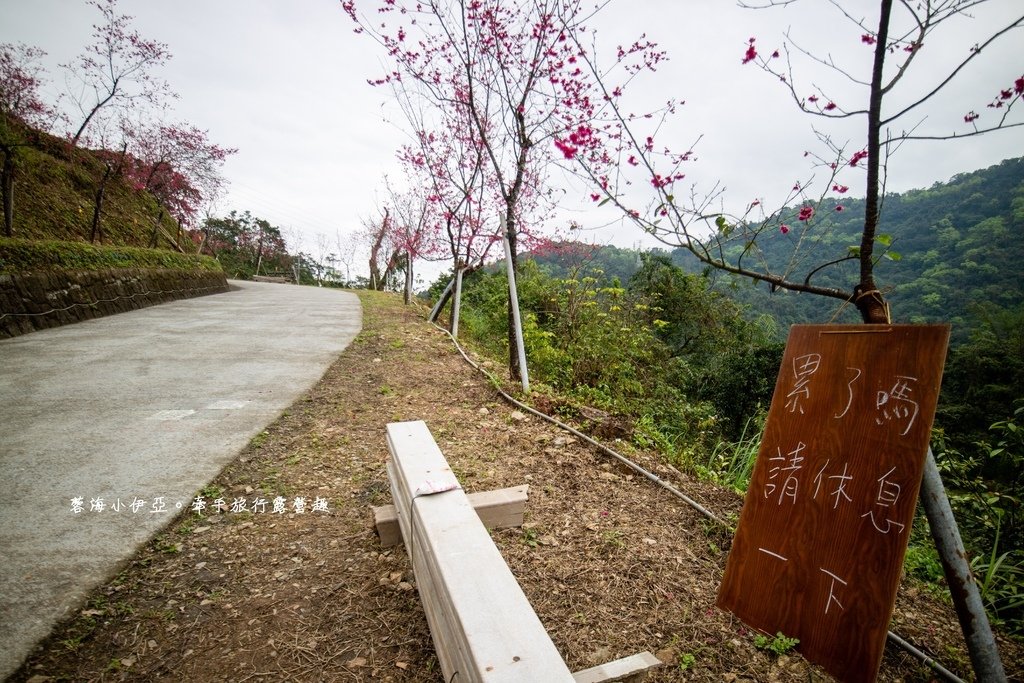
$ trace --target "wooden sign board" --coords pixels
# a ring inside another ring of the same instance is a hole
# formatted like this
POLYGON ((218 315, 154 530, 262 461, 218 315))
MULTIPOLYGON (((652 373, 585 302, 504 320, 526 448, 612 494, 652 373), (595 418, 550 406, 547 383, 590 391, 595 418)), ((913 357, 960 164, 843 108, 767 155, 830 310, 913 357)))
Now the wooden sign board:
POLYGON ((799 652, 842 681, 871 681, 877 676, 909 537, 939 391, 949 334, 947 325, 797 325, 791 329, 757 459, 716 603, 758 630, 800 639, 799 652))

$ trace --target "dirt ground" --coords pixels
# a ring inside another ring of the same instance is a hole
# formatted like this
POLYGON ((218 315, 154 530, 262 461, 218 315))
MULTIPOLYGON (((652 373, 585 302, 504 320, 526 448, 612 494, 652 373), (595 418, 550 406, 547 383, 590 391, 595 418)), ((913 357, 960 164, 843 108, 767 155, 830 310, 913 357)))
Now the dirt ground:
MULTIPOLYGON (((553 426, 506 405, 487 380, 463 361, 446 335, 423 321, 423 310, 402 306, 397 296, 364 293, 364 330, 312 390, 254 440, 211 485, 196 493, 210 506, 201 515, 188 510, 87 600, 75 617, 59 626, 10 681, 442 681, 404 548, 382 549, 373 529, 371 507, 391 502, 385 471, 385 423, 424 419, 468 492, 525 484, 530 486, 525 528, 493 532, 495 541, 570 668, 575 671, 648 649, 666 663, 649 681, 790 681, 831 680, 797 654, 775 655, 754 647, 754 633, 713 605, 730 544, 729 534, 665 491, 613 465, 610 459, 553 426), (214 499, 265 499, 265 511, 212 511, 214 499), (284 514, 270 512, 273 498, 289 501, 284 514), (293 510, 296 496, 308 499, 304 513, 293 510), (311 509, 317 497, 327 502, 327 511, 311 509)), ((924 588, 904 582, 891 628, 962 676, 969 677, 967 659, 953 610, 924 588)), ((671 471, 649 455, 630 450, 632 456, 718 515, 735 519, 742 501, 735 494, 671 471)), ((929 670, 898 648, 887 646, 879 680, 929 681, 929 670)), ((1011 680, 1024 680, 1024 646, 1002 639, 1001 652, 1011 680)))

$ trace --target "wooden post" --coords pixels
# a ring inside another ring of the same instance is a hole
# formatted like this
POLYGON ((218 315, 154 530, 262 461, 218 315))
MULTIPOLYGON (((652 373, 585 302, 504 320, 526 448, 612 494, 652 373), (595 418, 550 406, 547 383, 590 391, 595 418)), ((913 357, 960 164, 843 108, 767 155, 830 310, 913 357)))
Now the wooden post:
MULTIPOLYGON (((468 494, 468 500, 487 529, 499 529, 521 527, 524 521, 525 508, 528 498, 528 485, 468 494)), ((382 546, 389 547, 401 544, 402 539, 397 510, 393 504, 373 508, 374 524, 382 546)))

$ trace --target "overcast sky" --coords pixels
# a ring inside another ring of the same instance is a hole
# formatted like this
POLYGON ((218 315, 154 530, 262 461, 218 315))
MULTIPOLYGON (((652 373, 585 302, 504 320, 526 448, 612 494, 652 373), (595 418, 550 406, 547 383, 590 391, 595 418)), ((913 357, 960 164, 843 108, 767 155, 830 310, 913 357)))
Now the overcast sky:
MULTIPOLYGON (((303 239, 302 248, 312 251, 317 232, 330 236, 356 228, 361 218, 375 213, 384 174, 400 177, 393 154, 405 138, 386 90, 372 88, 365 81, 381 72, 378 47, 356 34, 337 0, 120 0, 121 11, 134 17, 133 25, 143 36, 167 43, 175 57, 161 73, 180 96, 173 115, 209 131, 213 142, 240 150, 224 166, 230 189, 219 210, 249 210, 303 239)), ((687 177, 706 187, 719 180, 728 188, 729 209, 761 197, 769 201, 811 173, 803 150, 815 149, 811 125, 817 122, 798 113, 786 91, 764 73, 740 63, 748 38, 756 35, 762 52, 781 46, 784 29, 820 54, 830 54, 859 74, 870 66, 870 48, 860 43, 857 33, 823 0, 807 0, 776 10, 742 10, 729 0, 613 0, 597 25, 602 46, 610 50, 644 32, 668 50, 671 61, 634 94, 656 102, 671 96, 687 101, 667 133, 678 148, 703 135, 687 177)), ((0 0, 0 42, 24 42, 46 50, 50 81, 45 93, 53 98, 65 87, 57 64, 71 61, 89 41, 99 12, 81 0, 0 0)), ((889 190, 920 188, 1024 153, 1024 127, 981 138, 903 148, 891 164, 889 190)), ((937 131, 966 130, 961 117, 972 108, 985 115, 985 104, 1024 73, 1024 35, 1019 31, 994 49, 929 111, 924 125, 937 131)), ((953 60, 994 26, 1021 10, 1021 0, 996 0, 991 11, 956 22, 927 49, 932 64, 953 60)), ((628 246, 642 239, 637 230, 620 224, 586 234, 592 241, 628 246)), ((572 214, 584 189, 575 189, 566 200, 562 223, 573 216, 591 226, 608 221, 613 215, 572 214)), ((863 123, 859 118, 851 126, 828 128, 837 138, 861 147, 863 123)), ((842 3, 854 16, 871 18, 874 2, 855 0, 842 3)), ((863 194, 861 177, 850 175, 851 194, 863 194)))

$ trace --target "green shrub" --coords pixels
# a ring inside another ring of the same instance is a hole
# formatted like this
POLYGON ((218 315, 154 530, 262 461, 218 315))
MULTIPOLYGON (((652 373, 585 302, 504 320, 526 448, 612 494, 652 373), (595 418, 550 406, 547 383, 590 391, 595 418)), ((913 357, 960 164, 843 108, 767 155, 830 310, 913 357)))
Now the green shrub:
POLYGON ((85 243, 9 238, 0 238, 0 273, 9 273, 62 270, 93 270, 105 268, 161 268, 183 270, 203 270, 215 272, 221 271, 220 263, 209 257, 162 250, 131 247, 99 246, 85 243))

